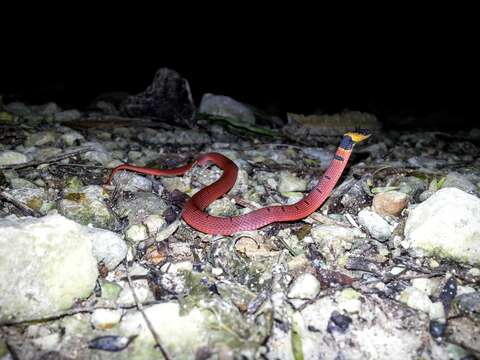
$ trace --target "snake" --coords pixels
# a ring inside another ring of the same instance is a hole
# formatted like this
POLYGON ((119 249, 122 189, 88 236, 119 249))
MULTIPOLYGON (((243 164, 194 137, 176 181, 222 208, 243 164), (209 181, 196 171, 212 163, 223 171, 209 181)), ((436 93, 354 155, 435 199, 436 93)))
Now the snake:
POLYGON ((143 174, 158 176, 174 176, 183 175, 195 165, 201 165, 214 164, 224 171, 219 179, 210 185, 203 188, 188 199, 182 212, 182 217, 187 224, 201 232, 214 235, 232 235, 238 232, 256 230, 272 223, 281 222, 287 222, 300 220, 308 216, 319 208, 329 196, 343 173, 352 152, 354 145, 368 138, 370 134, 368 130, 358 130, 344 134, 327 169, 318 182, 306 196, 294 204, 286 205, 274 205, 260 208, 238 216, 221 217, 210 215, 205 210, 211 203, 226 194, 235 184, 238 172, 238 168, 233 161, 221 154, 212 152, 200 155, 194 162, 172 169, 156 169, 126 164, 119 165, 113 169, 106 183, 110 183, 117 172, 125 170, 143 174))

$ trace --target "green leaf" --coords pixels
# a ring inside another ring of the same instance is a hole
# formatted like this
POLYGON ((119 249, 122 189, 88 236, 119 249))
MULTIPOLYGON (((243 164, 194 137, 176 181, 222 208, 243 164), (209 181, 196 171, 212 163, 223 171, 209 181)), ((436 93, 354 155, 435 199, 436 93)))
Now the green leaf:
POLYGON ((292 349, 294 357, 295 360, 303 360, 304 358, 302 346, 301 332, 300 327, 295 316, 293 316, 292 319, 292 349))

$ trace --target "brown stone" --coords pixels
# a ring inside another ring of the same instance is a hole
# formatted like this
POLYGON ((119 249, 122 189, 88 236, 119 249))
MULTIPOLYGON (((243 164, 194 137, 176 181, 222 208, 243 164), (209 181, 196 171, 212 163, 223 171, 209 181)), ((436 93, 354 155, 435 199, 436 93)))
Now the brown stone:
POLYGON ((376 195, 373 199, 373 207, 374 211, 381 215, 386 215, 399 216, 403 209, 407 206, 408 202, 408 195, 397 191, 387 191, 389 192, 380 193, 376 195))

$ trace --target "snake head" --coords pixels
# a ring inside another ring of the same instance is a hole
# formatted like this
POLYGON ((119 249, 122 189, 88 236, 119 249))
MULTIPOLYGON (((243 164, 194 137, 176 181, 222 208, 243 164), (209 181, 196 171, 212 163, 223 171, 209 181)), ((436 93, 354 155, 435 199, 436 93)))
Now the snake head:
POLYGON ((372 135, 368 129, 357 129, 354 131, 345 133, 344 136, 347 136, 351 138, 351 139, 354 143, 358 143, 367 139, 372 135))

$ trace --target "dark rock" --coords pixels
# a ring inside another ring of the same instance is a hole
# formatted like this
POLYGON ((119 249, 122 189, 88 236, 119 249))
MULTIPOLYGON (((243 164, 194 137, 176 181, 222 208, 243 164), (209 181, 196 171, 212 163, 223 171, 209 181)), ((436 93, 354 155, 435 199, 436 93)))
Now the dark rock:
POLYGON ((180 76, 177 72, 167 68, 161 68, 157 72, 152 83, 144 92, 128 97, 121 106, 121 112, 126 115, 131 117, 150 118, 163 122, 191 127, 195 126, 195 109, 188 81, 180 76))
POLYGON ((451 304, 457 293, 457 282, 455 277, 450 277, 445 283, 441 290, 439 297, 439 298, 443 305, 445 310, 445 312, 447 315, 451 304))
POLYGON ((349 325, 352 323, 352 319, 349 317, 340 313, 337 311, 333 311, 329 320, 327 327, 327 331, 330 333, 334 332, 332 331, 337 331, 341 333, 345 333, 348 329, 349 325))
POLYGON ((431 321, 429 325, 429 329, 430 333, 433 338, 439 338, 443 337, 446 329, 446 323, 444 323, 436 321, 431 321))

